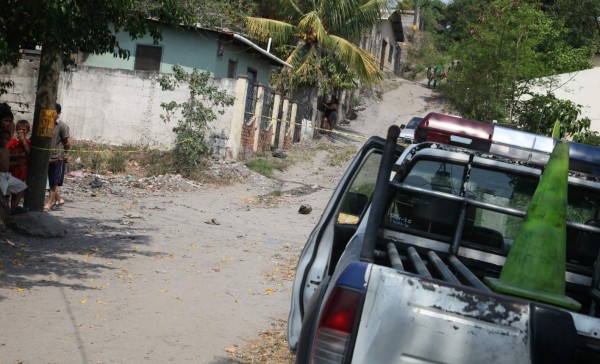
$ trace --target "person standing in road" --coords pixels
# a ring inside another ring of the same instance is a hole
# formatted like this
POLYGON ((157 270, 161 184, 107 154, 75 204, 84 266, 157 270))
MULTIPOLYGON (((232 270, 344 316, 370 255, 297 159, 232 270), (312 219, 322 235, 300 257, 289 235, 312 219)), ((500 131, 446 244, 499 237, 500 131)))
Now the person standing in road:
POLYGON ((438 82, 441 80, 441 76, 443 71, 443 67, 439 64, 435 66, 434 73, 434 81, 433 85, 434 89, 436 87, 438 82))
POLYGON ((53 138, 52 139, 50 156, 48 172, 49 186, 50 187, 48 200, 44 206, 44 211, 48 212, 64 204, 64 199, 61 199, 59 187, 63 185, 64 177, 66 170, 66 163, 68 163, 68 152, 71 147, 71 140, 69 126, 61 120, 61 105, 57 103, 53 138))
POLYGON ((321 128, 324 129, 328 129, 330 133, 332 131, 337 120, 337 110, 339 102, 337 98, 333 97, 331 101, 325 104, 325 111, 323 116, 321 128))

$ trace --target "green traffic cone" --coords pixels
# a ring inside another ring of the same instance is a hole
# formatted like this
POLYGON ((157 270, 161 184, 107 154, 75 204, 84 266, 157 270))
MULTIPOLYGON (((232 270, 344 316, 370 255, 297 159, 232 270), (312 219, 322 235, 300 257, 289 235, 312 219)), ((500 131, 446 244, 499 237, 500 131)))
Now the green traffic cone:
POLYGON ((526 216, 507 257, 499 279, 485 277, 484 282, 496 292, 518 296, 563 307, 575 311, 581 309, 581 304, 565 295, 566 247, 566 224, 569 156, 569 142, 559 141, 555 146, 553 151, 529 206, 526 216))
POLYGON ((552 138, 556 139, 560 139, 560 121, 557 119, 555 122, 553 129, 552 136, 552 138))

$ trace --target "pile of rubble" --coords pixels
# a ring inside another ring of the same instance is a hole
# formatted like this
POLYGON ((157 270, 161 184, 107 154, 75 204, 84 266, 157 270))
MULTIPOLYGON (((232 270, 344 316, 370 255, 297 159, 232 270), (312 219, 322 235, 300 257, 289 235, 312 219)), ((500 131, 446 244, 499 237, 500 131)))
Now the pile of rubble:
POLYGON ((72 198, 76 197, 109 195, 124 196, 144 196, 157 194, 166 195, 177 193, 194 191, 207 188, 211 185, 219 185, 223 183, 240 183, 249 182, 253 183, 266 178, 248 169, 243 163, 222 161, 214 163, 204 171, 203 176, 204 183, 199 182, 185 178, 178 174, 168 174, 146 177, 140 177, 133 174, 102 174, 89 172, 84 169, 71 171, 66 174, 66 179, 63 189, 63 194, 72 198))

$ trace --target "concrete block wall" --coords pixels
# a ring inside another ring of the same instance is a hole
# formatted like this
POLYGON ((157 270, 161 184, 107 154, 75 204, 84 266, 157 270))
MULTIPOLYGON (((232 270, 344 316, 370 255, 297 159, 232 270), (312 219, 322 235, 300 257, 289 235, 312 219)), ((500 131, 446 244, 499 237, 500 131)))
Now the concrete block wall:
MULTIPOLYGON (((74 140, 88 140, 116 145, 128 144, 167 148, 171 148, 176 137, 172 130, 176 122, 165 123, 161 118, 165 113, 159 104, 172 101, 185 102, 190 97, 186 86, 173 91, 163 91, 157 81, 156 73, 80 66, 71 71, 61 73, 58 89, 58 101, 62 106, 64 120, 70 127, 74 140)), ((8 94, 0 96, 0 102, 8 102, 16 113, 15 118, 24 118, 32 122, 33 118, 39 61, 20 60, 18 67, 14 68, 7 66, 0 67, 0 79, 12 79, 15 84, 8 94)), ((217 114, 217 120, 209 124, 209 142, 215 151, 223 152, 230 130, 230 122, 232 118, 232 108, 226 108, 223 115, 217 114)), ((232 96, 235 86, 235 79, 212 79, 211 82, 232 96)))
MULTIPOLYGON (((58 101, 63 107, 63 119, 69 126, 74 140, 87 140, 114 145, 130 145, 157 147, 164 149, 171 149, 176 137, 172 131, 177 121, 165 122, 160 116, 165 114, 160 103, 175 101, 179 103, 189 100, 189 93, 185 85, 173 91, 162 91, 156 73, 81 66, 71 71, 61 73, 58 89, 58 101)), ((212 83, 236 98, 234 105, 226 109, 223 115, 217 114, 217 120, 209 124, 208 142, 213 153, 229 159, 237 159, 242 151, 245 155, 270 150, 274 143, 277 124, 281 124, 277 148, 289 148, 294 139, 296 127, 289 123, 296 120, 297 101, 281 96, 274 91, 273 104, 263 111, 265 86, 259 86, 254 115, 258 115, 250 126, 244 124, 248 78, 241 76, 236 79, 211 79, 212 83), (267 118, 270 112, 270 121, 262 123, 262 118, 267 118)), ((32 122, 33 118, 39 61, 21 60, 18 67, 0 67, 0 80, 12 79, 15 84, 6 95, 0 96, 0 102, 10 103, 17 119, 23 118, 32 122)))

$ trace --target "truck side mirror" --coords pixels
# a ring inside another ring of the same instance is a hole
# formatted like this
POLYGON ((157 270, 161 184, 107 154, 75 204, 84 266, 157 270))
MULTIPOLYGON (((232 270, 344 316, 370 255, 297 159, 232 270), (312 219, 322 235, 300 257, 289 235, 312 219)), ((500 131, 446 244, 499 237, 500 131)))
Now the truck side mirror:
POLYGON ((403 129, 407 126, 405 124, 401 124, 400 127, 400 129, 403 129))

